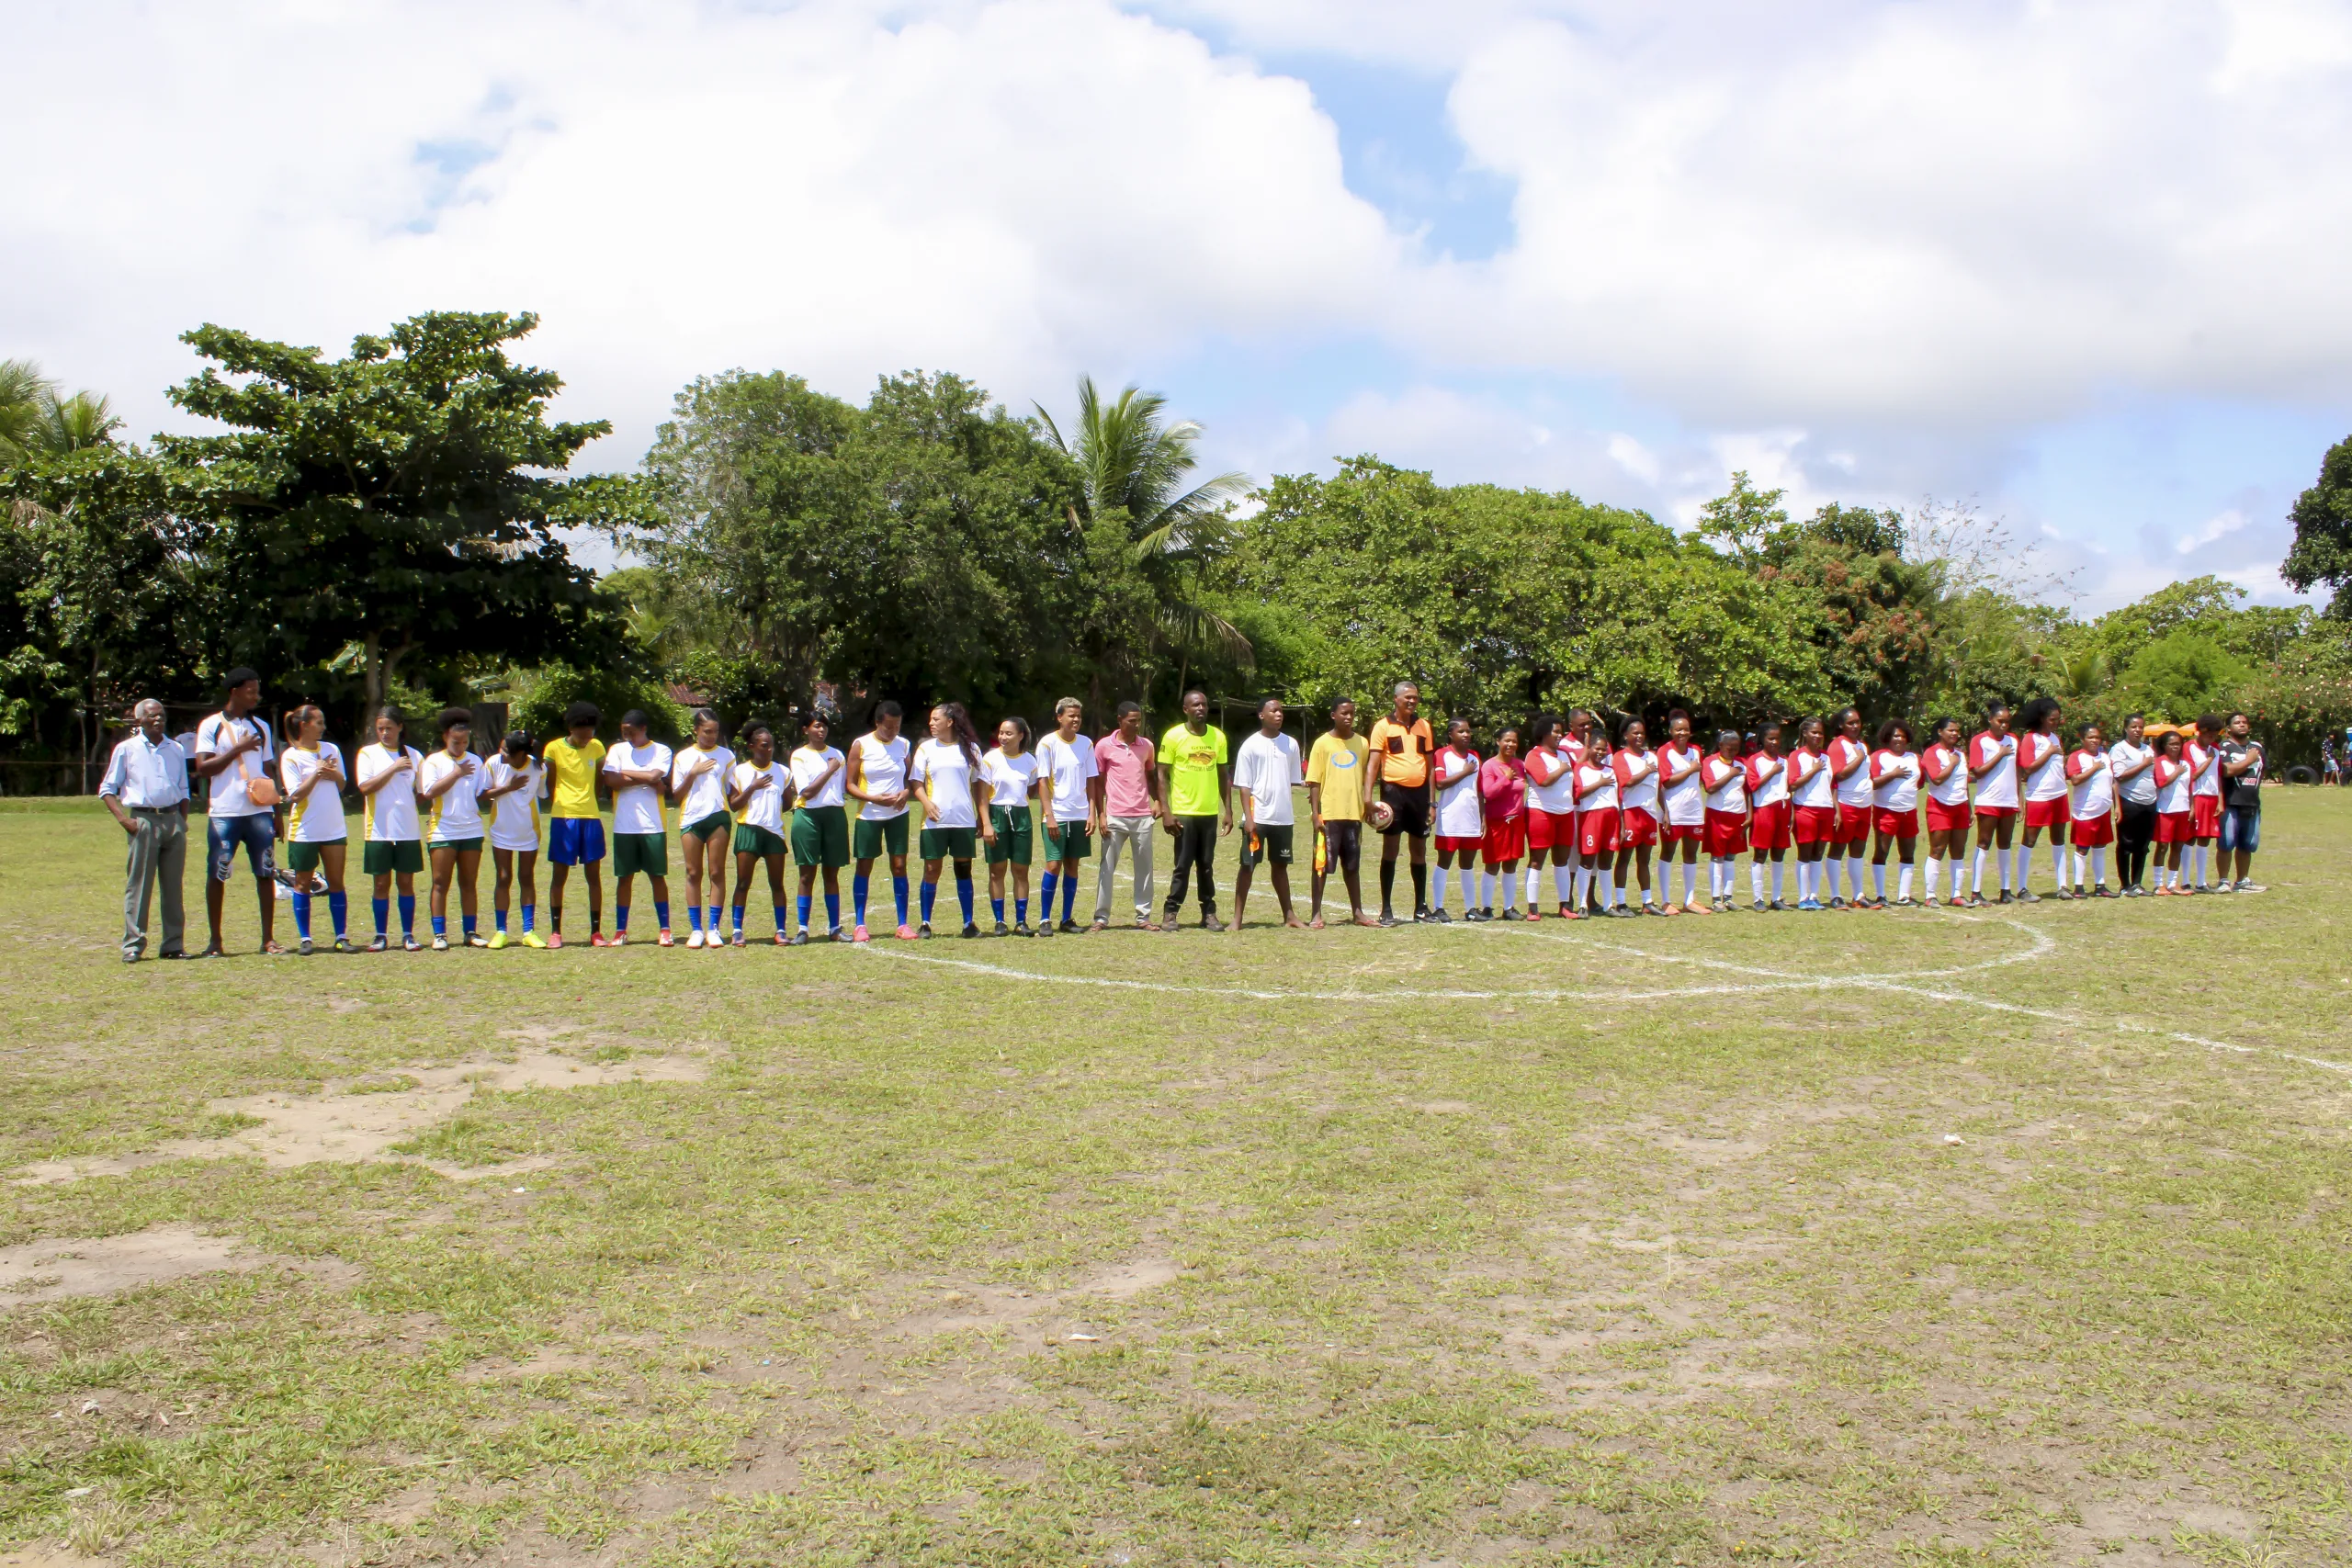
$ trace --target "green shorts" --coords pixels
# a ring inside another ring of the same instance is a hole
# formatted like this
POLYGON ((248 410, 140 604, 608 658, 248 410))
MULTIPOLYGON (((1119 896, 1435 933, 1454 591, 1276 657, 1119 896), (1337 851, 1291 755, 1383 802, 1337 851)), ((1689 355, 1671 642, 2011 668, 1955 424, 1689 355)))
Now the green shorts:
POLYGON ((858 861, 869 861, 887 855, 902 858, 907 854, 909 814, 903 811, 893 817, 876 819, 859 817, 854 824, 854 855, 858 861))
POLYGON ((1294 863, 1294 825, 1260 825, 1256 828, 1254 843, 1244 848, 1243 863, 1253 866, 1263 861, 1268 864, 1286 866, 1294 863))
POLYGON ((286 847, 288 868, 297 873, 308 873, 317 869, 322 862, 322 852, 328 847, 342 848, 346 840, 338 840, 316 842, 289 840, 286 847))
POLYGON ((1048 864, 1091 858, 1091 833, 1083 820, 1063 820, 1043 834, 1043 858, 1048 864))
POLYGON ((421 844, 416 840, 370 840, 367 842, 363 856, 363 873, 370 876, 393 873, 417 874, 424 868, 421 844))
POLYGON ((736 853, 765 856, 785 854, 788 847, 781 835, 766 828, 747 822, 739 824, 734 829, 733 849, 736 853))
POLYGON ((479 835, 461 839, 448 840, 437 839, 432 841, 429 847, 434 850, 448 849, 463 853, 480 853, 484 847, 484 839, 479 835))
POLYGON ((973 858, 978 839, 977 829, 970 827, 926 828, 921 829, 919 840, 920 857, 926 863, 945 860, 967 862, 973 858))
POLYGON ((617 879, 639 873, 653 876, 667 876, 667 833, 633 833, 615 832, 613 836, 613 873, 617 879))
POLYGON ((681 830, 684 836, 705 840, 727 835, 731 820, 726 811, 719 811, 684 825, 681 830))
POLYGON ((791 829, 791 846, 794 860, 797 865, 838 868, 847 864, 849 858, 849 829, 845 807, 836 806, 802 807, 797 810, 791 829))
POLYGON ((989 864, 1010 863, 1025 866, 1032 863, 1035 837, 1031 807, 989 807, 990 821, 995 834, 994 841, 987 845, 986 859, 989 864))

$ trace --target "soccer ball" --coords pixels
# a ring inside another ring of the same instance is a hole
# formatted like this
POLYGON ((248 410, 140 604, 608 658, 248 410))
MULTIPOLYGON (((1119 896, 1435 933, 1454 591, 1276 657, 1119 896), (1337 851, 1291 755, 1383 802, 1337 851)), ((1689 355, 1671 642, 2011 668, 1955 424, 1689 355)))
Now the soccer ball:
POLYGON ((1376 832, 1385 833, 1394 826, 1396 815, 1394 808, 1385 800, 1373 805, 1371 821, 1376 832))

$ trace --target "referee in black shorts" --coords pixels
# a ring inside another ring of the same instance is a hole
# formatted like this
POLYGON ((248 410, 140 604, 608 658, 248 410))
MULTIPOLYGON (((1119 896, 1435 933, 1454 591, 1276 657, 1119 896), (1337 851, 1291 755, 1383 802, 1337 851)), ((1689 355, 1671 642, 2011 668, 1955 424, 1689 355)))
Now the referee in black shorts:
POLYGON ((1387 821, 1379 824, 1383 838, 1380 880, 1383 927, 1397 924, 1393 909, 1393 891, 1400 840, 1409 843, 1415 922, 1428 921, 1426 853, 1432 816, 1431 761, 1436 749, 1430 726, 1418 716, 1419 688, 1412 682, 1402 682, 1395 687, 1392 713, 1374 723, 1368 736, 1372 771, 1380 783, 1379 801, 1386 809, 1387 821))

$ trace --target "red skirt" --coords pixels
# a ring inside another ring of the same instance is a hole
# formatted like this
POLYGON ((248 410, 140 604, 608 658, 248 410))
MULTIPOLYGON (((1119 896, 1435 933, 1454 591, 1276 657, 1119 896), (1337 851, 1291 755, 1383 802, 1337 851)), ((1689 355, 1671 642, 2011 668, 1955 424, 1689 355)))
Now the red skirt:
POLYGON ((1749 840, 1751 849, 1758 851, 1783 851, 1790 847, 1792 840, 1792 815, 1790 804, 1785 800, 1755 806, 1750 819, 1749 840))
POLYGON ((2034 829, 2045 829, 2062 826, 2071 818, 2068 800, 2064 795, 2041 800, 2029 800, 2024 806, 2024 826, 2034 829))
POLYGON ((1485 865, 1491 867, 1514 863, 1523 858, 1527 848, 1527 818, 1518 817, 1498 821, 1490 819, 1487 822, 1481 846, 1481 857, 1485 865))
POLYGON ((1869 835, 1874 809, 1871 806, 1840 803, 1836 807, 1836 843, 1851 844, 1864 842, 1869 835))
POLYGON ((1634 807, 1622 810, 1619 832, 1620 848, 1633 848, 1651 845, 1659 841, 1660 825, 1657 818, 1645 808, 1634 807))
POLYGON ((2191 805, 2192 829, 2195 839, 2215 838, 2220 833, 2221 804, 2219 795, 2198 795, 2192 796, 2191 805))
POLYGON ((1837 838, 1837 812, 1834 807, 1800 806, 1794 807, 1794 840, 1799 845, 1841 842, 1837 838))
POLYGON ((1549 850, 1555 847, 1573 849, 1576 843, 1576 816, 1572 813, 1555 813, 1532 807, 1527 815, 1527 839, 1530 849, 1549 850))
POLYGON ((1618 807, 1600 807, 1579 813, 1577 822, 1581 852, 1589 860, 1599 855, 1615 852, 1621 846, 1621 813, 1618 807))
POLYGON ((1965 830, 1970 825, 1971 811, 1967 802, 1945 803, 1929 796, 1925 801, 1926 825, 1932 831, 1965 830))
POLYGON ((2166 844, 2187 844, 2193 839, 2193 812, 2183 811, 2160 813, 2157 818, 2154 842, 2166 844))
POLYGON ((2115 840, 2113 815, 2102 815, 2092 818, 2071 818, 2074 845, 2077 850, 2108 846, 2115 840))
POLYGON ((1747 816, 1708 808, 1702 830, 1704 851, 1711 858, 1735 858, 1746 848, 1749 831, 1747 816))
POLYGON ((1874 830, 1882 837, 1906 840, 1916 839, 1918 829, 1918 816, 1916 810, 1900 811, 1890 808, 1873 807, 1874 830))

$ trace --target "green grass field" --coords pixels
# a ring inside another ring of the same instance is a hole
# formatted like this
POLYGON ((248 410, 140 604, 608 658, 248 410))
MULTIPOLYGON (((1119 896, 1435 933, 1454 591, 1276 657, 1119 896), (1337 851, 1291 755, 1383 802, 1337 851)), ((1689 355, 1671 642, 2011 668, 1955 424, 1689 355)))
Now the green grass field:
MULTIPOLYGON (((2352 1561, 2351 1218, 2352 792, 2277 791, 2268 798, 2263 897, 1932 913, 1069 939, 700 953, 677 948, 119 964, 119 833, 92 803, 0 809, 0 998, 8 1016, 0 1279, 0 1562, 726 1564, 729 1563, 2329 1564, 2352 1561)), ((230 936, 250 953, 254 918, 241 872, 230 936)))

